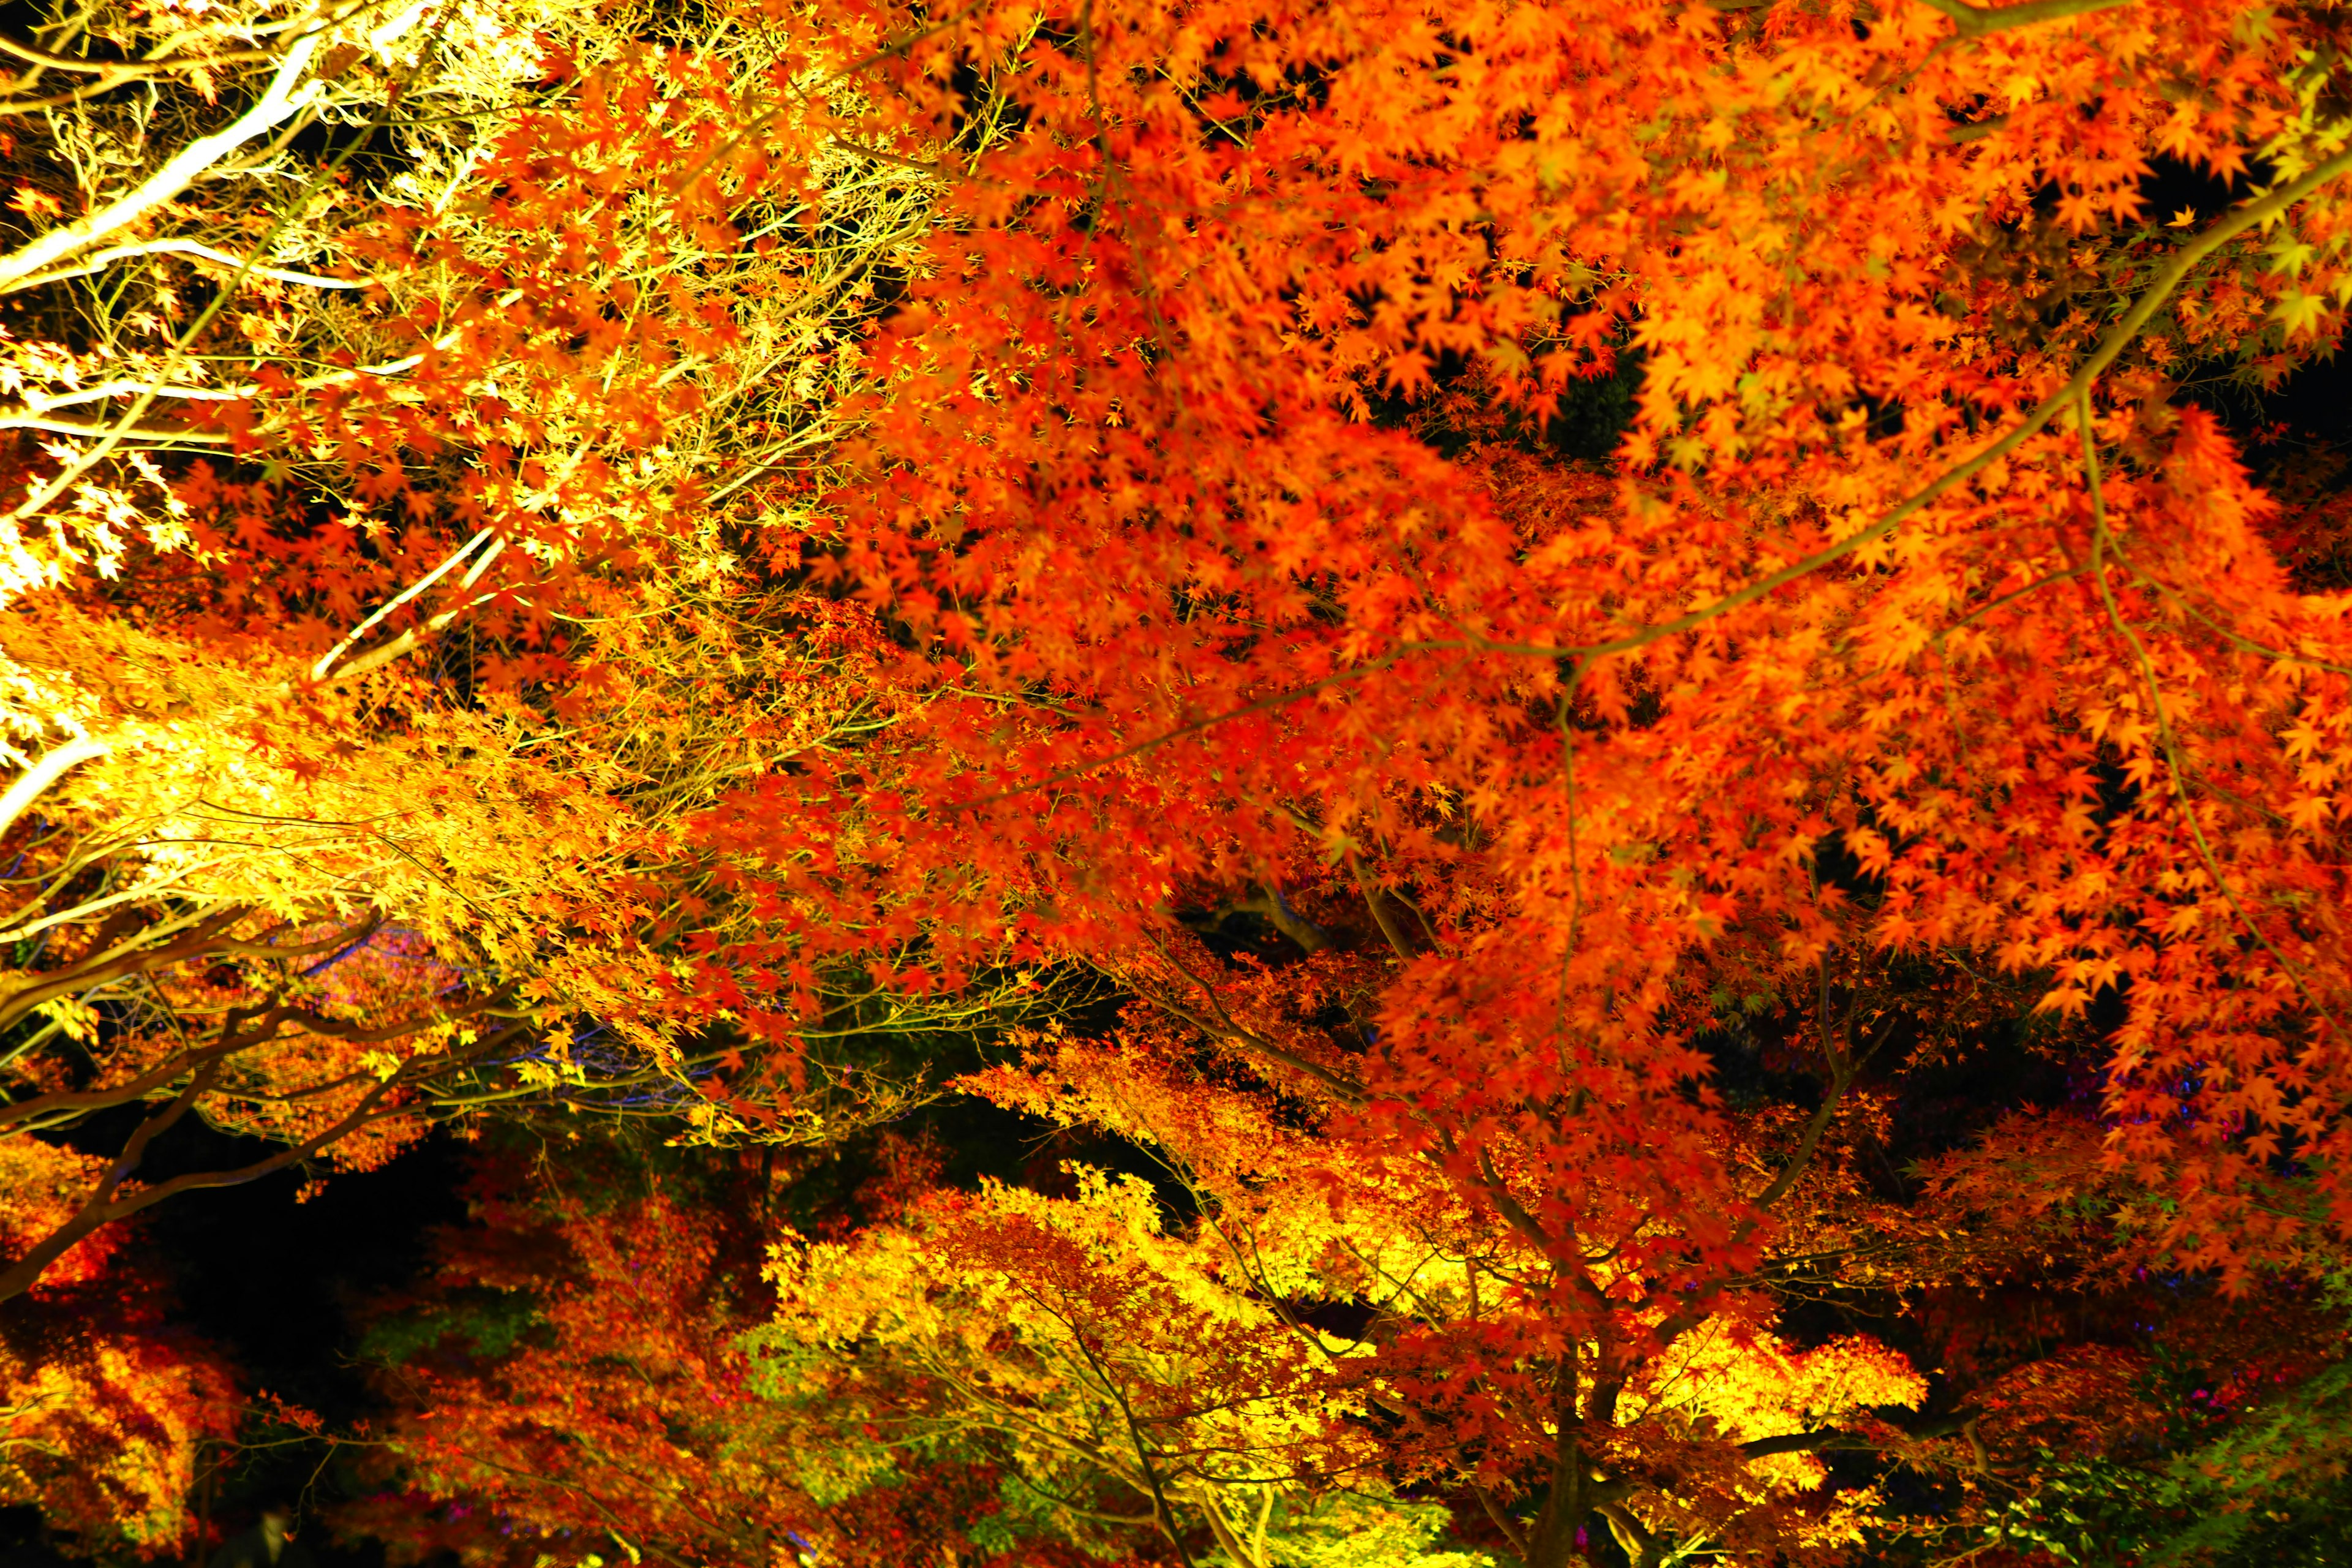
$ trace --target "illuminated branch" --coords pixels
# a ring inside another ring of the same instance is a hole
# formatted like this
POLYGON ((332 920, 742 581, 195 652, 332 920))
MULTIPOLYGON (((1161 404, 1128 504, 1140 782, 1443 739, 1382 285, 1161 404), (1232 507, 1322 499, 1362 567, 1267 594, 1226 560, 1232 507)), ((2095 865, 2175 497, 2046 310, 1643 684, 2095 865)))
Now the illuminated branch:
POLYGON ((101 209, 41 235, 14 253, 0 258, 0 294, 28 287, 35 275, 75 252, 135 223, 175 197, 220 160, 257 135, 279 126, 320 100, 324 84, 302 81, 323 37, 323 30, 315 30, 297 41, 285 54, 262 95, 240 116, 219 132, 192 140, 137 188, 101 209))
MULTIPOLYGON (((179 255, 216 263, 239 275, 310 287, 336 289, 365 289, 369 279, 330 277, 266 265, 249 258, 241 258, 191 239, 169 238, 113 247, 77 262, 74 266, 21 279, 11 287, 15 290, 27 289, 98 271, 118 260, 145 256, 179 255)), ((202 395, 183 392, 176 395, 202 395)))
POLYGON ((104 743, 84 736, 58 745, 18 776, 0 798, 0 834, 5 834, 30 805, 66 773, 81 763, 108 755, 109 747, 104 743))
POLYGON ((2098 13, 2132 4, 2134 0, 2028 0, 2020 4, 1982 7, 1966 4, 1964 0, 1918 0, 1955 22, 1963 35, 1974 37, 2098 13))
POLYGON ((461 588, 470 588, 504 547, 505 541, 497 538, 495 529, 486 528, 478 531, 434 569, 360 623, 315 663, 310 674, 312 682, 323 682, 341 657, 371 629, 446 575, 483 545, 488 545, 458 583, 461 588))
MULTIPOLYGON (((202 1053, 188 1083, 163 1110, 143 1121, 93 1193, 72 1215, 0 1274, 0 1303, 25 1292, 73 1246, 105 1226, 185 1192, 244 1184, 312 1157, 375 1121, 415 1113, 403 1106, 383 1107, 387 1095, 429 1075, 418 1069, 422 1058, 413 1059, 376 1083, 341 1120, 318 1132, 256 1162, 234 1169, 185 1174, 127 1193, 122 1190, 153 1139, 177 1122, 215 1084, 222 1063, 229 1054, 278 1037, 273 1034, 202 1053)), ((486 1038, 473 1054, 492 1048, 511 1030, 486 1038)), ((453 1058, 434 1065, 437 1068, 467 1058, 453 1058)), ((291 1010, 273 1009, 283 1016, 291 1010)))
MULTIPOLYGON (((249 911, 233 905, 206 917, 194 935, 163 948, 118 956, 101 952, 93 959, 27 984, 0 999, 0 1032, 7 1029, 44 1004, 84 992, 118 978, 219 952, 234 945, 225 941, 225 932, 249 911)), ((6 1111, 0 1109, 0 1126, 7 1122, 6 1111)))

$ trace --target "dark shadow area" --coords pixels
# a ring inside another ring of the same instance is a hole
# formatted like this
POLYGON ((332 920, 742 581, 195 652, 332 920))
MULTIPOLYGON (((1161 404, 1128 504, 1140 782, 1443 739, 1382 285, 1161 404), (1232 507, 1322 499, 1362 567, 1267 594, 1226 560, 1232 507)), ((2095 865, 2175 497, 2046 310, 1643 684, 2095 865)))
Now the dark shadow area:
MULTIPOLYGON (((158 1304, 173 1322, 213 1345, 237 1368, 239 1394, 249 1403, 274 1399, 317 1416, 329 1431, 348 1430, 369 1414, 366 1384, 352 1359, 359 1339, 354 1310, 368 1299, 409 1284, 427 1264, 432 1228, 464 1220, 462 1150, 438 1133, 375 1171, 339 1173, 287 1169, 241 1185, 190 1192, 160 1205, 135 1221, 137 1247, 171 1298, 158 1304), (324 1177, 305 1202, 304 1186, 324 1177)), ((346 1479, 328 1450, 291 1423, 248 1416, 240 1449, 206 1456, 195 1493, 197 1511, 207 1526, 205 1552, 253 1522, 259 1508, 272 1498, 292 1501, 306 1517, 341 1496, 346 1479)), ((232 1169, 272 1152, 275 1145, 229 1135, 190 1121, 171 1129, 152 1145, 139 1174, 151 1182, 187 1173, 232 1169)), ((0 1516, 0 1568, 44 1568, 61 1560, 43 1542, 37 1513, 22 1510, 0 1516)), ((71 1140, 83 1149, 111 1152, 138 1120, 134 1108, 92 1119, 71 1140)), ((383 1552, 340 1550, 314 1527, 300 1537, 320 1568, 375 1568, 383 1552)))
POLYGON ((60 1568, 71 1560, 61 1555, 47 1543, 39 1509, 28 1505, 0 1510, 0 1568, 60 1568))

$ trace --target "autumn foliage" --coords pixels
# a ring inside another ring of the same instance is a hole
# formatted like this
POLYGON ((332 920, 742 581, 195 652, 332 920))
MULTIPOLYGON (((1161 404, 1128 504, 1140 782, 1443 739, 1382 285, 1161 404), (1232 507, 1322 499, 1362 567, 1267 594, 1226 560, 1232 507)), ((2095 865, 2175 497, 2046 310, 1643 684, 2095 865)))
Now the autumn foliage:
MULTIPOLYGON (((11 978, 0 996, 7 1296, 88 1285, 121 1224, 177 1193, 305 1163, 378 1165, 436 1128, 512 1129, 571 1151, 583 1124, 708 1152, 764 1144, 795 1181, 921 1107, 962 1102, 1061 1140, 1067 1159, 932 1175, 900 1151, 862 1199, 795 1215, 727 1183, 491 1199, 434 1287, 520 1303, 506 1340, 421 1338, 388 1363, 385 1494, 440 1510, 426 1546, 754 1563, 1118 1560, 1245 1564, 1843 1561, 1861 1552, 2079 1553, 2053 1521, 2205 1519, 2187 1546, 2101 1522, 2115 1551, 2214 1551, 2287 1468, 2341 1469, 2339 1276, 2352 1215, 2352 965, 2342 839, 2352 656, 2325 456, 2257 475, 2237 405, 2334 352, 2352 302, 2352 23, 2341 7, 2158 0, 1391 3, 451 5, 61 11, 14 59, 0 581, 11 978), (273 1144, 246 1166, 140 1183, 144 1152, 188 1116, 273 1144), (2193 1422, 2149 1343, 2241 1367, 2193 1422), (2074 1301, 2062 1330, 2011 1332, 2024 1299, 2074 1301), (1605 457, 1564 439, 1615 396, 1605 457)), ((98 1339, 9 1378, 129 1378, 98 1339)), ((194 1349, 150 1376, 194 1411, 215 1373, 194 1349)))

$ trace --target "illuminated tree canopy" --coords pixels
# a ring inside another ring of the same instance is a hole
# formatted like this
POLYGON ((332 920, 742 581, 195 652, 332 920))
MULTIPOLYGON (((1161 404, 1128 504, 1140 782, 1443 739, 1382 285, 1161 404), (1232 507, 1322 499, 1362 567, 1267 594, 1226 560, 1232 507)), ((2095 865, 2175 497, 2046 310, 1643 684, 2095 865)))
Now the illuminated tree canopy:
POLYGON ((380 1167, 436 1136, 475 1150, 474 1222, 371 1332, 380 1414, 343 1444, 380 1489, 339 1528, 476 1563, 1177 1563, 1188 1568, 2214 1560, 2325 1524, 2347 1453, 2345 1240, 2352 1232, 2351 628, 2342 458, 2260 410, 2336 351, 2352 301, 2352 16, 2330 0, 1087 0, 1074 7, 859 0, 104 0, 1 38, 0 492, 0 1489, 94 1551, 194 1551, 197 1455, 252 1420, 236 1366, 173 1324, 138 1230, 196 1189, 380 1167), (147 1152, 191 1121, 238 1137, 246 1163, 154 1176, 147 1152))

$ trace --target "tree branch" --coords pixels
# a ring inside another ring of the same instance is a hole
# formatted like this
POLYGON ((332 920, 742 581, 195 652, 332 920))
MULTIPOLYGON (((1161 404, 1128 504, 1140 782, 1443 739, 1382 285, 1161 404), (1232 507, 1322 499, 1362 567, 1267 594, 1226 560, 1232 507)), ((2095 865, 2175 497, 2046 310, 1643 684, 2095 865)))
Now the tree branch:
POLYGON ((1524 1559, 1528 1552, 1528 1544, 1524 1534, 1502 1510, 1486 1489, 1473 1483, 1472 1489, 1482 1508, 1514 1552, 1524 1559))
POLYGON ((241 115, 217 133, 193 140, 134 189, 110 205, 74 222, 48 231, 0 261, 0 293, 25 287, 27 279, 76 251, 135 223, 186 189, 205 170, 255 136, 281 124, 317 100, 323 84, 301 81, 326 33, 320 27, 293 43, 263 94, 241 115))
POLYGON ((1410 963, 1414 955, 1411 945, 1386 909, 1384 896, 1377 882, 1363 869, 1359 857, 1350 851, 1347 857, 1349 869, 1377 926, 1400 962, 1410 963))
POLYGON ((84 736, 56 746, 17 777, 4 795, 0 795, 0 834, 5 834, 29 805, 68 771, 81 763, 108 755, 109 746, 84 736))
POLYGON ((207 1063, 165 1110, 147 1120, 126 1145, 122 1155, 79 1211, 0 1275, 0 1303, 24 1293, 37 1283, 41 1273, 79 1242, 104 1226, 185 1192, 243 1184, 309 1158, 373 1122, 415 1112, 405 1105, 379 1110, 384 1098, 395 1089, 449 1068, 463 1066, 496 1047, 519 1028, 488 1037, 464 1058, 452 1057, 432 1064, 429 1071, 413 1071, 420 1065, 413 1059, 379 1082, 341 1120, 312 1136, 258 1161, 230 1170, 183 1174, 116 1200, 110 1196, 132 1172, 152 1140, 179 1120, 211 1083, 219 1060, 207 1063))
POLYGON ((1923 4, 1955 22, 1963 36, 1980 37, 1990 33, 2097 13, 2131 4, 2134 0, 2029 0, 2022 4, 1987 7, 1971 6, 1961 0, 1919 0, 1923 4))
MULTIPOLYGON (((100 953, 98 959, 44 978, 0 999, 0 1032, 7 1029, 43 1004, 88 990, 140 971, 156 969, 196 958, 224 954, 282 959, 305 957, 365 940, 382 927, 382 917, 373 911, 356 931, 348 929, 320 942, 279 949, 264 943, 226 939, 222 933, 252 910, 239 904, 208 915, 193 934, 171 945, 144 952, 100 953)), ((5 1112, 0 1112, 0 1126, 5 1123, 5 1112)))
POLYGON ((1654 1568, 1663 1557, 1662 1540, 1620 1502, 1599 1502, 1595 1510, 1608 1524, 1612 1533, 1633 1560, 1636 1568, 1654 1568))
MULTIPOLYGON (((1748 1459, 1780 1454, 1833 1449, 1878 1450, 1882 1446, 1859 1434, 1840 1430, 1824 1430, 1782 1435, 1747 1441, 1738 1445, 1738 1452, 1748 1459)), ((1916 1427, 1899 1429, 1906 1439, 1921 1440, 1968 1433, 1974 1441, 1972 1429, 1980 1414, 1973 1409, 1964 1409, 1916 1427)))
POLYGON ((200 1072, 226 1058, 278 1039, 276 1026, 295 1014, 292 1008, 275 1005, 257 1011, 233 1010, 223 1023, 218 1044, 181 1053, 163 1064, 112 1088, 89 1090, 56 1090, 0 1108, 0 1130, 41 1119, 58 1111, 82 1112, 109 1109, 142 1100, 188 1074, 200 1072), (234 1034, 253 1019, 264 1020, 258 1031, 240 1038, 234 1034))

